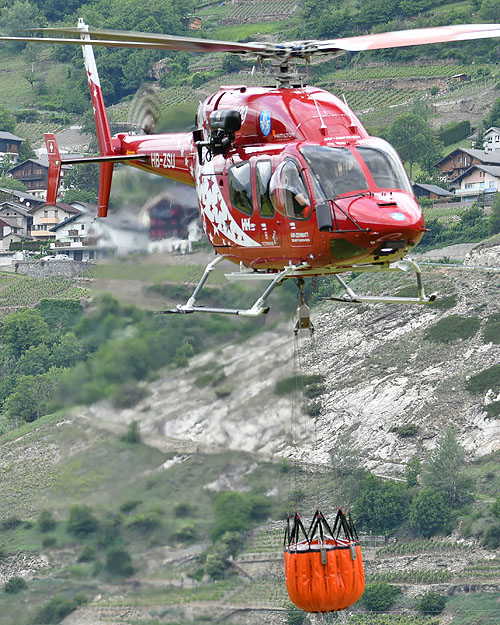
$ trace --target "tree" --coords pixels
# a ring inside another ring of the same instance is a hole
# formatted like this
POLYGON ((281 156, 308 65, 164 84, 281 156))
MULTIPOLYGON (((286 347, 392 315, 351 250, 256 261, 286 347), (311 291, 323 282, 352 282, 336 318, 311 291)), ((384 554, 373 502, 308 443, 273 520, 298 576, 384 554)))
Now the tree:
POLYGON ((409 520, 410 526, 427 539, 440 531, 448 532, 451 528, 452 515, 450 507, 446 504, 441 493, 433 491, 431 488, 423 488, 413 499, 410 506, 409 515, 409 520))
POLYGON ((36 155, 33 149, 29 140, 25 139, 21 144, 19 148, 19 162, 22 162, 28 159, 32 158, 36 158, 36 155))
POLYGON ((3 406, 4 411, 7 416, 16 420, 20 418, 28 422, 35 420, 47 413, 48 409, 54 389, 57 383, 58 370, 50 370, 42 375, 25 375, 17 378, 15 385, 11 393, 6 399, 3 406))
POLYGON ((463 468, 466 453, 456 439, 452 428, 447 427, 438 439, 437 444, 425 466, 422 478, 425 486, 442 495, 444 502, 454 509, 461 508, 472 500, 471 491, 473 487, 473 479, 465 474, 463 468))
POLYGON ((500 232, 500 193, 496 192, 491 208, 491 212, 488 223, 489 230, 490 234, 496 234, 500 232))
POLYGON ((48 328, 47 324, 36 310, 29 309, 23 310, 7 317, 0 328, 0 340, 7 348, 9 352, 17 358, 32 346, 35 346, 47 341, 49 337, 48 328))
POLYGON ((389 480, 383 480, 369 473, 362 484, 359 496, 355 501, 354 508, 356 520, 366 528, 376 532, 384 533, 398 527, 404 520, 407 508, 407 498, 404 484, 389 480))
MULTIPOLYGON (((36 6, 32 4, 27 0, 16 0, 12 3, 7 5, 0 10, 0 22, 5 34, 10 35, 16 35, 21 29, 47 26, 47 22, 41 14, 36 6)), ((27 44, 23 42, 10 42, 5 45, 14 50, 22 50, 27 44)))
POLYGON ((415 456, 408 461, 405 472, 406 483, 409 488, 412 488, 418 484, 418 477, 421 471, 421 464, 418 458, 415 456))
POLYGON ((16 120, 15 116, 2 105, 0 103, 0 131, 14 133, 15 128, 16 124, 16 120))
POLYGON ((360 448, 356 443, 350 429, 340 433, 337 439, 335 446, 329 450, 330 459, 332 468, 335 474, 343 478, 354 473, 361 466, 362 460, 362 456, 360 448))
POLYGON ((0 187, 27 192, 26 186, 20 181, 11 177, 10 175, 3 173, 0 176, 0 187))
MULTIPOLYGON (((494 103, 492 109, 491 107, 490 113, 483 123, 485 128, 489 128, 493 126, 500 126, 500 98, 497 98, 494 103)), ((483 148, 484 150, 484 145, 483 148)))
POLYGON ((141 443, 140 425, 137 420, 133 420, 128 425, 126 434, 122 437, 124 441, 132 444, 141 443))
POLYGON ((389 139, 404 160, 408 160, 409 164, 409 174, 411 180, 413 175, 413 163, 425 157, 426 152, 430 151, 435 153, 436 149, 436 144, 434 138, 434 133, 428 124, 421 118, 416 115, 409 113, 396 118, 391 126, 389 130, 389 139))
POLYGON ((85 165, 74 165, 68 174, 64 177, 64 185, 66 190, 64 194, 64 201, 67 203, 76 199, 83 201, 96 202, 99 185, 99 169, 97 165, 83 164, 85 165))
POLYGON ((500 20, 500 0, 482 0, 481 5, 479 10, 479 14, 482 20, 489 22, 498 23, 500 20))

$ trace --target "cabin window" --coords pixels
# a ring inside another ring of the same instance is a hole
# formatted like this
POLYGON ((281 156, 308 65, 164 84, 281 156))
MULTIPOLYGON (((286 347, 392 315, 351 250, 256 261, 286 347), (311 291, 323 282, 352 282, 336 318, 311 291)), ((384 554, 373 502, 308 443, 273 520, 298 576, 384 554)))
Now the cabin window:
POLYGON ((273 217, 275 212, 269 194, 269 184, 271 179, 272 171, 271 160, 263 160, 257 162, 255 166, 255 170, 256 188, 258 205, 259 215, 263 217, 273 217))
POLYGON ((228 180, 230 199, 231 205, 248 215, 252 215, 253 211, 253 200, 251 180, 251 166, 249 162, 245 162, 234 166, 228 171, 228 180))
POLYGON ((292 160, 288 160, 280 164, 272 176, 269 186, 269 190, 273 205, 276 210, 281 213, 292 219, 305 219, 309 217, 311 213, 310 202, 308 191, 296 164, 292 160))

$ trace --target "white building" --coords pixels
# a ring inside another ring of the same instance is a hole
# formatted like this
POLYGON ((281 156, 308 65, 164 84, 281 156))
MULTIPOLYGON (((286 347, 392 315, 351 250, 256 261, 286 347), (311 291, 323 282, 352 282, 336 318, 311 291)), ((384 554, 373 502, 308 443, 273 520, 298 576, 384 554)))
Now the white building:
POLYGON ((461 202, 474 202, 483 199, 486 201, 491 200, 493 196, 500 188, 500 166, 486 165, 474 165, 454 180, 455 191, 455 195, 461 198, 461 202))
POLYGON ((95 233, 95 229, 93 225, 94 215, 87 212, 79 212, 49 229, 55 235, 55 239, 50 246, 55 254, 67 254, 72 260, 81 261, 87 261, 96 259, 97 243, 95 233))

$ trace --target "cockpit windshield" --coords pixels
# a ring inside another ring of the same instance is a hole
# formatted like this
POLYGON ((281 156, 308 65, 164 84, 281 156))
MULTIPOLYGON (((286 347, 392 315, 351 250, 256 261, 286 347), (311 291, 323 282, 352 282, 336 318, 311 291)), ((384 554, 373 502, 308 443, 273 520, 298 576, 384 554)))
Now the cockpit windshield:
POLYGON ((332 199, 342 194, 350 192, 361 191, 368 189, 368 184, 361 168, 351 151, 344 147, 310 146, 305 146, 300 150, 310 168, 316 194, 323 195, 322 200, 332 199))
POLYGON ((397 154, 392 147, 388 144, 380 140, 374 145, 357 146, 357 150, 363 160, 366 164, 372 176, 377 187, 384 189, 400 189, 412 193, 411 187, 407 176, 403 166, 397 154))
MULTIPOLYGON (((370 187, 359 163, 351 150, 345 147, 313 146, 304 146, 301 151, 310 169, 315 192, 319 196, 318 200, 332 199, 342 194, 366 191, 370 187)), ((403 190, 412 193, 410 184, 398 155, 389 144, 381 140, 377 140, 372 144, 365 143, 355 149, 366 165, 377 187, 382 189, 403 190)))

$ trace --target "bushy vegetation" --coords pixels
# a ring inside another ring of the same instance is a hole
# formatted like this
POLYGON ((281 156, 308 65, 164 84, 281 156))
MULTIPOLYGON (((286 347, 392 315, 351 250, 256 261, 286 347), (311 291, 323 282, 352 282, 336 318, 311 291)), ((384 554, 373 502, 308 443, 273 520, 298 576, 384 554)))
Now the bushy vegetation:
POLYGON ((466 389, 473 394, 478 394, 483 393, 490 389, 497 393, 500 387, 500 365, 496 364, 472 376, 467 383, 466 389))
POLYGON ((4 591, 9 594, 16 594, 21 591, 27 588, 28 586, 26 582, 23 578, 19 577, 11 577, 4 585, 4 591))
POLYGON ((39 610, 35 613, 31 621, 32 625, 54 625, 61 622, 64 618, 76 610, 81 605, 86 603, 87 599, 82 595, 75 595, 73 599, 68 600, 58 596, 54 597, 49 601, 39 610))
POLYGON ((396 587, 392 586, 386 582, 382 581, 380 582, 376 582, 366 585, 364 592, 360 601, 365 608, 371 611, 379 612, 388 610, 393 604, 400 590, 396 587))
POLYGON ((477 317, 464 317, 460 315, 450 315, 441 319, 436 323, 428 328, 425 333, 424 337, 435 342, 448 343, 458 340, 470 338, 476 334, 480 326, 480 319, 477 317))

